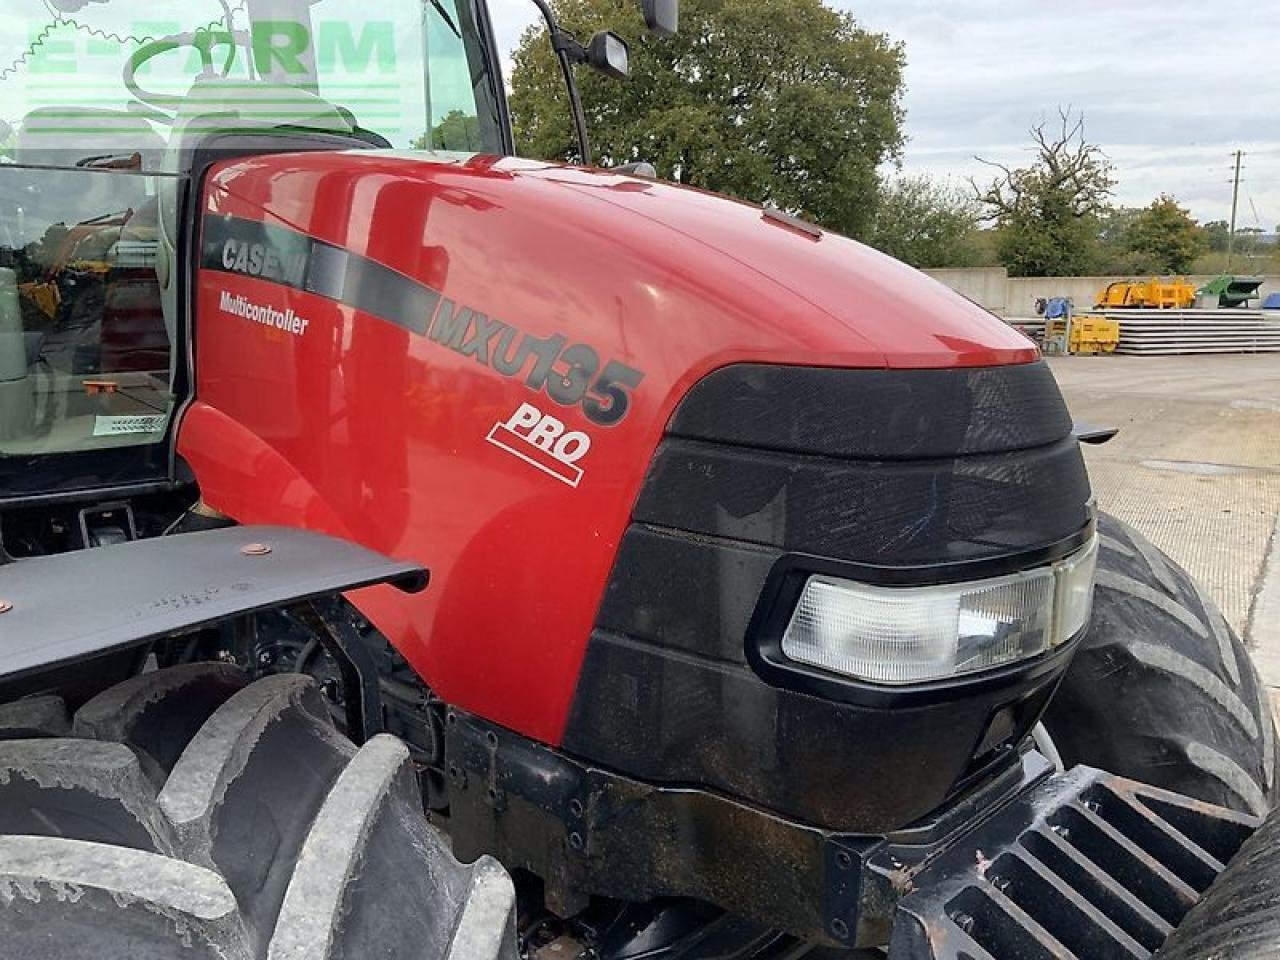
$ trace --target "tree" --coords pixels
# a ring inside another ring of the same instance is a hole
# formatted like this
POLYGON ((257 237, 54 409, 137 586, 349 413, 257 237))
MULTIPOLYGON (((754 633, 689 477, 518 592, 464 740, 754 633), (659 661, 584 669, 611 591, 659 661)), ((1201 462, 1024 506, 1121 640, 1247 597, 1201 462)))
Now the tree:
MULTIPOLYGON (((819 0, 684 0, 680 34, 672 39, 646 36, 635 0, 553 0, 563 25, 582 38, 608 26, 631 38, 631 79, 620 83, 581 69, 579 77, 597 163, 603 167, 642 159, 653 163, 663 177, 807 216, 826 227, 857 236, 864 235, 873 213, 879 184, 878 165, 898 157, 901 147, 903 49, 882 35, 861 30, 851 15, 829 9, 819 0)), ((576 159, 576 149, 563 85, 543 29, 534 26, 525 33, 514 56, 511 105, 520 152, 543 159, 576 159)))
POLYGON ((1107 275, 1127 275, 1134 276, 1155 274, 1163 272, 1159 256, 1149 250, 1135 249, 1131 243, 1131 231, 1134 224, 1146 213, 1146 208, 1116 207, 1102 211, 1097 218, 1098 230, 1097 260, 1093 266, 1097 273, 1107 275))
POLYGON ((1196 260, 1209 250, 1209 243, 1203 231, 1190 216, 1187 210, 1179 206, 1173 197, 1163 194, 1133 220, 1126 233, 1125 246, 1129 251, 1149 258, 1150 272, 1160 274, 1185 274, 1191 271, 1196 260))
POLYGON ((485 148, 478 117, 467 114, 460 110, 452 110, 443 119, 430 133, 417 138, 412 145, 414 149, 424 150, 428 149, 464 152, 477 152, 485 148))
POLYGON ((1211 252, 1226 252, 1230 242, 1230 226, 1227 220, 1217 220, 1204 223, 1202 227, 1211 252))
POLYGON ((978 200, 986 209, 986 218, 996 223, 998 255, 1013 276, 1086 275, 1097 263, 1098 218, 1107 209, 1113 183, 1111 163, 1099 147, 1085 141, 1083 116, 1074 119, 1070 110, 1060 110, 1058 128, 1051 130, 1045 120, 1030 130, 1037 156, 1030 166, 1014 169, 992 161, 976 158, 999 171, 999 176, 986 188, 971 182, 978 200))
POLYGON ((925 177, 903 177, 883 185, 868 238, 869 243, 887 254, 919 268, 978 266, 989 262, 991 256, 978 236, 981 210, 973 199, 958 189, 925 177))

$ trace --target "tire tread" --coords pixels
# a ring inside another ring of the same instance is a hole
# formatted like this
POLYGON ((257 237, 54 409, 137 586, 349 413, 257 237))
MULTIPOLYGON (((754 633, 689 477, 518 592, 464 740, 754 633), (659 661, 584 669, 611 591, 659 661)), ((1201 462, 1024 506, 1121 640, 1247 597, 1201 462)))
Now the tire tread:
POLYGON ((1268 697, 1246 650, 1204 590, 1171 559, 1129 526, 1104 513, 1099 519, 1100 550, 1093 616, 1088 633, 1043 719, 1067 765, 1082 763, 1252 814, 1265 814, 1276 801, 1276 736, 1268 697))
POLYGON ((7 954, 35 960, 76 960, 115 955, 157 960, 177 955, 235 960, 297 957, 318 960, 447 956, 477 879, 487 878, 484 918, 498 930, 471 930, 472 942, 501 942, 514 960, 514 887, 492 860, 463 868, 426 820, 407 748, 396 738, 379 735, 359 750, 336 730, 314 679, 292 673, 249 682, 236 668, 223 663, 187 665, 137 676, 91 699, 69 720, 65 705, 46 696, 0 706, 0 729, 62 735, 0 741, 0 903, 0 937, 7 954), (287 950, 301 918, 310 924, 305 950, 287 950))

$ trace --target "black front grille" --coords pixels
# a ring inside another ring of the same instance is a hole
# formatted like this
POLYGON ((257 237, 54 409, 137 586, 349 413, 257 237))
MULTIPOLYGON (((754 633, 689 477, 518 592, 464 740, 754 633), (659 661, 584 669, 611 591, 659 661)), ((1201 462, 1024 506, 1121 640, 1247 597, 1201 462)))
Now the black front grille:
POLYGON ((587 760, 650 782, 702 786, 805 822, 856 833, 890 830, 938 808, 967 777, 1001 760, 1034 722, 1067 661, 1063 654, 910 703, 859 703, 771 683, 753 668, 746 649, 748 626, 774 567, 797 558, 914 570, 921 578, 953 576, 946 564, 1016 564, 1079 536, 1090 522, 1089 484, 1067 412, 1047 366, 1040 364, 976 370, 896 371, 734 366, 697 383, 674 415, 636 505, 593 630, 564 742, 566 749, 587 760))
POLYGON ((641 523, 876 566, 915 566, 986 559, 1039 549, 1080 531, 1088 522, 1088 480, 1076 441, 1070 437, 1044 446, 1013 452, 920 460, 880 461, 783 453, 675 438, 662 443, 634 516, 641 523))

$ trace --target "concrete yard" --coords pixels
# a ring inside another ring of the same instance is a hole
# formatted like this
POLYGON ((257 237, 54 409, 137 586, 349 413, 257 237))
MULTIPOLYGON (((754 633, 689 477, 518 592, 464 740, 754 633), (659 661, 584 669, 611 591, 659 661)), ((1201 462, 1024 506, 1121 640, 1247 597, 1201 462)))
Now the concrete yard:
POLYGON ((1086 448, 1086 457, 1100 507, 1127 521, 1172 556, 1202 582, 1234 628, 1244 637, 1275 699, 1280 692, 1280 354, 1164 357, 1074 357, 1049 360, 1076 420, 1122 428, 1119 437, 1104 446, 1086 448))

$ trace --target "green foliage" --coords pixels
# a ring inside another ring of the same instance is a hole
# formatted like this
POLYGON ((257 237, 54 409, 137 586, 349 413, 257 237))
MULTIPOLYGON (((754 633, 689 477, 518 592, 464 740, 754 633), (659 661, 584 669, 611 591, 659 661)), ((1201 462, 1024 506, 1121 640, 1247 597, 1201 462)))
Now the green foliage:
POLYGON ((980 210, 976 202, 963 191, 925 177, 903 177, 883 185, 868 240, 871 245, 892 256, 918 268, 985 266, 994 263, 993 253, 978 229, 980 210))
POLYGON ((1114 184, 1111 165, 1102 150, 1084 139, 1083 117, 1074 120, 1069 112, 1060 111, 1060 129, 1051 132, 1043 122, 1030 130, 1038 155, 1029 167, 1014 169, 990 162, 1001 174, 986 188, 974 186, 977 198, 996 227, 996 248, 1001 261, 1013 276, 1060 276, 1088 274, 1097 265, 1099 223, 1114 184))
POLYGON ((1052 276, 1087 276, 1097 272, 1096 224, 1092 219, 1083 217, 1041 218, 1025 213, 1007 218, 998 227, 996 233, 996 251, 1001 263, 1007 267, 1011 276, 1019 277, 1052 276))
POLYGON ((1131 253, 1145 258, 1150 267, 1142 272, 1157 274, 1184 274, 1191 271, 1197 259, 1209 250, 1209 243, 1203 231, 1190 216, 1188 211, 1178 205, 1175 199, 1167 195, 1162 195, 1134 218, 1125 235, 1125 247, 1131 253))
MULTIPOLYGON (((861 30, 851 15, 829 9, 819 0, 684 0, 680 34, 673 39, 647 36, 635 0, 553 0, 562 24, 584 40, 598 29, 615 28, 632 42, 632 78, 618 83, 581 68, 578 74, 597 164, 607 166, 641 160, 653 163, 663 177, 803 215, 833 230, 864 237, 870 225, 879 186, 878 165, 898 157, 901 147, 903 49, 884 36, 861 30)), ((575 160, 576 148, 563 83, 540 24, 527 30, 514 56, 511 103, 517 142, 522 153, 544 159, 575 160)))
POLYGON ((1227 220, 1209 221, 1202 225, 1210 252, 1226 252, 1230 244, 1230 226, 1227 220))
POLYGON ((425 134, 413 142, 412 147, 420 150, 431 149, 444 151, 473 152, 483 151, 485 147, 478 118, 457 109, 449 112, 437 126, 433 128, 429 135, 425 134))
POLYGON ((1145 208, 1117 207, 1103 210, 1097 218, 1098 230, 1097 257, 1092 271, 1104 275, 1131 276, 1152 275, 1160 272, 1157 258, 1151 252, 1133 249, 1130 244, 1130 232, 1134 224, 1143 213, 1145 208))

